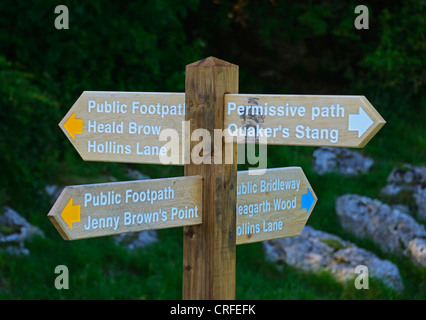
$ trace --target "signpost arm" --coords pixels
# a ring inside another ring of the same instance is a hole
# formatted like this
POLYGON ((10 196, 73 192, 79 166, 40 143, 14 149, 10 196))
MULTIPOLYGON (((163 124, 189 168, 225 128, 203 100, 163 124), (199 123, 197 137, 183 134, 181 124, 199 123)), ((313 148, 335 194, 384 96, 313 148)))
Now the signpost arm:
POLYGON ((183 299, 235 299, 236 239, 236 218, 237 152, 236 142, 231 145, 232 161, 229 161, 229 144, 225 149, 224 139, 221 135, 214 141, 215 134, 213 129, 224 129, 224 97, 226 93, 238 93, 238 66, 213 57, 209 58, 187 65, 186 70, 185 108, 185 120, 190 121, 189 136, 185 139, 190 140, 191 134, 197 129, 208 129, 212 142, 202 149, 193 148, 199 144, 204 137, 199 140, 190 142, 190 152, 197 150, 195 155, 185 154, 185 176, 194 175, 201 175, 204 179, 203 206, 203 221, 202 225, 184 227, 183 254, 183 299), (194 156, 201 157, 203 161, 200 165, 193 162, 194 156), (215 155, 222 150, 221 159, 215 155), (228 161, 225 163, 225 154, 228 161))

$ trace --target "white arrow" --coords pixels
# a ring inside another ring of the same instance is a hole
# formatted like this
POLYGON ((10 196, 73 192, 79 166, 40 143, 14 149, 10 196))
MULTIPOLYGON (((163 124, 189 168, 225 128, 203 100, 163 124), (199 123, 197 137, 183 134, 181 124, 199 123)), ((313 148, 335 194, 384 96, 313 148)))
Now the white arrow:
POLYGON ((349 114, 349 118, 348 129, 350 131, 358 131, 358 138, 362 136, 368 129, 373 123, 373 121, 363 109, 360 105, 359 108, 359 113, 357 114, 349 114))

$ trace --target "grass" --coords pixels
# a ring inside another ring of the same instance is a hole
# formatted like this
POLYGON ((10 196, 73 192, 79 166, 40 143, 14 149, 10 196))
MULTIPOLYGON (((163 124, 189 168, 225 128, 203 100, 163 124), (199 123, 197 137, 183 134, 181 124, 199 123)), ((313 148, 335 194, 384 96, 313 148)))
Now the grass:
MULTIPOLYGON (((305 273, 286 265, 277 266, 265 260, 261 243, 237 246, 236 299, 426 299, 426 271, 415 266, 405 258, 386 253, 368 239, 359 239, 341 228, 334 213, 334 204, 337 197, 347 193, 355 193, 380 199, 380 190, 386 183, 386 178, 394 167, 404 163, 416 165, 424 164, 426 156, 423 122, 425 118, 424 107, 400 114, 387 111, 389 104, 398 102, 383 98, 379 101, 370 100, 388 122, 361 152, 373 158, 375 162, 369 173, 350 178, 335 174, 318 175, 312 169, 312 147, 268 147, 268 167, 301 166, 309 180, 319 200, 308 222, 313 227, 336 235, 397 264, 405 286, 404 292, 398 293, 386 287, 379 281, 370 278, 370 290, 355 290, 353 283, 339 284, 327 273, 316 275, 305 273)), ((130 251, 114 243, 111 237, 64 242, 46 216, 51 206, 46 197, 36 196, 29 202, 15 202, 11 206, 25 216, 29 221, 42 229, 45 234, 45 238, 37 237, 27 243, 31 256, 14 256, 0 251, 0 299, 181 299, 182 277, 182 228, 159 230, 160 241, 146 248, 130 251), (69 270, 69 290, 57 290, 54 285, 56 275, 54 271, 57 265, 66 265, 69 270)), ((110 163, 85 163, 75 154, 67 154, 57 178, 58 182, 63 185, 108 181, 109 175, 125 181, 124 168, 129 165, 110 163)), ((145 165, 130 165, 154 178, 184 175, 180 167, 145 165)))

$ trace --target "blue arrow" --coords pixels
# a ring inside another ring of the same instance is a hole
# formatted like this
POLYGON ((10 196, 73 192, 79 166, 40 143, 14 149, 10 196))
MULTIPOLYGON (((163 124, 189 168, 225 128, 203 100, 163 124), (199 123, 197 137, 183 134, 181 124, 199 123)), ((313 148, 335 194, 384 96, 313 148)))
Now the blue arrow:
POLYGON ((306 194, 302 194, 302 209, 306 209, 307 211, 306 213, 308 214, 314 202, 314 198, 311 193, 309 189, 307 187, 307 192, 306 194))

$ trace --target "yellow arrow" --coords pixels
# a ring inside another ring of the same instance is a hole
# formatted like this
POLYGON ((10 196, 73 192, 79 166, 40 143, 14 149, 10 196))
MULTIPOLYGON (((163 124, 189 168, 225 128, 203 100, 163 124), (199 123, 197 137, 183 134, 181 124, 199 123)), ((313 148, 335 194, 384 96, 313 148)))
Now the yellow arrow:
POLYGON ((80 134, 83 133, 83 119, 76 119, 75 116, 75 111, 68 119, 64 124, 64 126, 65 128, 72 137, 74 139, 75 139, 75 135, 76 133, 80 134))
POLYGON ((73 205, 73 198, 71 197, 61 214, 62 217, 72 231, 72 223, 81 221, 80 220, 81 205, 73 205))

